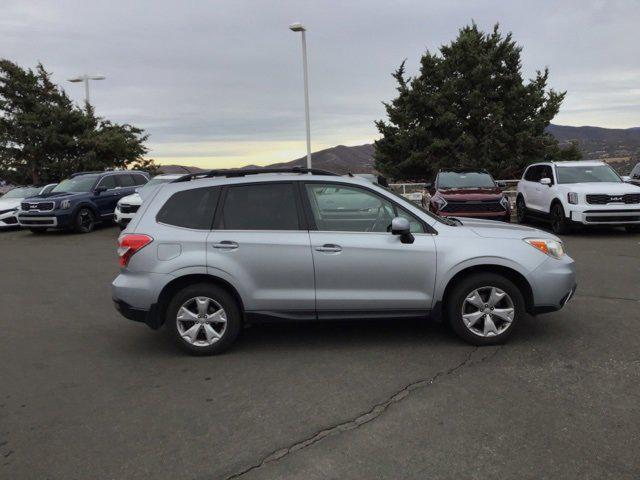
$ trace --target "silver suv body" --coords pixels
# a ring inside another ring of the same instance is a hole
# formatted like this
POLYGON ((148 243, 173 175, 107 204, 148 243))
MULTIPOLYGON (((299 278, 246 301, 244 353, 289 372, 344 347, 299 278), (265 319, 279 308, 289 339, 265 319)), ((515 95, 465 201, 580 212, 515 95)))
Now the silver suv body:
POLYGON ((474 344, 492 344, 505 341, 523 315, 559 310, 575 292, 575 262, 563 252, 559 238, 534 228, 483 220, 441 219, 380 186, 363 179, 300 170, 287 173, 220 171, 184 177, 161 187, 147 200, 118 240, 121 271, 112 286, 113 299, 122 315, 157 328, 166 323, 182 346, 195 354, 216 353, 232 343, 243 323, 274 319, 305 320, 435 316, 448 321, 462 338, 474 344))

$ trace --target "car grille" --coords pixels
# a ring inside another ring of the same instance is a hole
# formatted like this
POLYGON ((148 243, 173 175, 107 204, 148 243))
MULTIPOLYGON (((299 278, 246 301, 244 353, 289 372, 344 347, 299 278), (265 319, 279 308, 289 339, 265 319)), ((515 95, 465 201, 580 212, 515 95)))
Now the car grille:
POLYGON ((118 207, 122 213, 135 213, 138 211, 139 207, 138 205, 134 205, 122 204, 118 207))
POLYGON ((486 201, 449 201, 441 211, 449 213, 454 212, 504 212, 505 208, 501 205, 499 201, 493 200, 486 201))
POLYGON ((586 218, 587 222, 611 223, 630 222, 640 222, 640 216, 635 215, 619 216, 601 216, 587 215, 586 218))
POLYGON ((611 203, 616 203, 635 204, 640 203, 640 193, 637 194, 632 194, 613 195, 601 194, 588 194, 586 197, 587 203, 592 204, 599 204, 601 205, 611 203))
POLYGON ((55 203, 50 201, 48 202, 23 202, 21 205, 21 209, 24 211, 40 211, 45 212, 54 210, 55 203))

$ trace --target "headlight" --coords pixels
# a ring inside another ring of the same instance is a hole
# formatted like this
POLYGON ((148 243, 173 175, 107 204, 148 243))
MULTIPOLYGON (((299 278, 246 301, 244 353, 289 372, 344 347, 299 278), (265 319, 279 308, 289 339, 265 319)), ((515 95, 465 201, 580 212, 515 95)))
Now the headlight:
POLYGON ((433 197, 432 200, 436 205, 438 210, 442 210, 447 204, 446 200, 442 197, 438 196, 437 197, 433 197))
POLYGON ((503 196, 500 201, 500 203, 503 207, 505 210, 509 210, 510 206, 510 204, 509 200, 507 196, 503 196))
POLYGON ((565 253, 564 251, 562 242, 550 239, 541 239, 532 238, 523 240, 543 253, 557 259, 559 259, 563 257, 565 253))
POLYGON ((65 210, 66 209, 70 208, 71 204, 70 200, 62 200, 59 205, 59 209, 65 210))
POLYGON ((19 209, 17 208, 12 208, 14 209, 0 210, 0 215, 8 213, 17 211, 19 209))
POLYGON ((578 194, 575 192, 570 192, 567 194, 568 202, 568 203, 573 204, 578 204, 578 194))

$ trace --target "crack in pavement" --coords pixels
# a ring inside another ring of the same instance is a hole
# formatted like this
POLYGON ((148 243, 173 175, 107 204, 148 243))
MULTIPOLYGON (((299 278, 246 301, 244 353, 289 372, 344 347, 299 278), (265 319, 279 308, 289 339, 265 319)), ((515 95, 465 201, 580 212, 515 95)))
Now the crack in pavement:
POLYGON ((433 384, 440 379, 453 374, 467 366, 481 363, 494 357, 502 347, 498 346, 489 354, 475 362, 471 361, 474 354, 480 347, 474 347, 462 361, 449 369, 440 371, 428 378, 414 381, 393 394, 384 401, 375 405, 365 413, 359 415, 354 419, 345 421, 323 429, 301 441, 297 442, 290 446, 279 449, 266 456, 259 462, 231 475, 226 477, 225 480, 231 480, 236 479, 248 473, 261 468, 267 464, 278 461, 290 454, 309 447, 328 437, 340 434, 347 431, 353 430, 378 418, 391 406, 404 400, 412 391, 426 387, 433 384))
POLYGON ((586 293, 585 294, 581 293, 577 293, 576 292, 575 297, 596 298, 596 299, 619 300, 636 302, 640 302, 640 299, 636 299, 627 297, 620 297, 601 295, 597 295, 586 293))

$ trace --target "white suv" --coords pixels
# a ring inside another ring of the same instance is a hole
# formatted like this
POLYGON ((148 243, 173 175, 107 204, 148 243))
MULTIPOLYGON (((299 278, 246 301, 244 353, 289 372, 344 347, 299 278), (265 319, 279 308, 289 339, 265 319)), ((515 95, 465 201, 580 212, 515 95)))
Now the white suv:
POLYGON ((627 231, 636 233, 640 231, 640 187, 627 183, 606 163, 599 161, 573 161, 569 162, 547 162, 530 165, 525 171, 522 179, 518 182, 516 205, 518 222, 523 223, 530 217, 541 217, 550 220, 554 232, 558 234, 566 233, 574 224, 625 226, 627 231))

